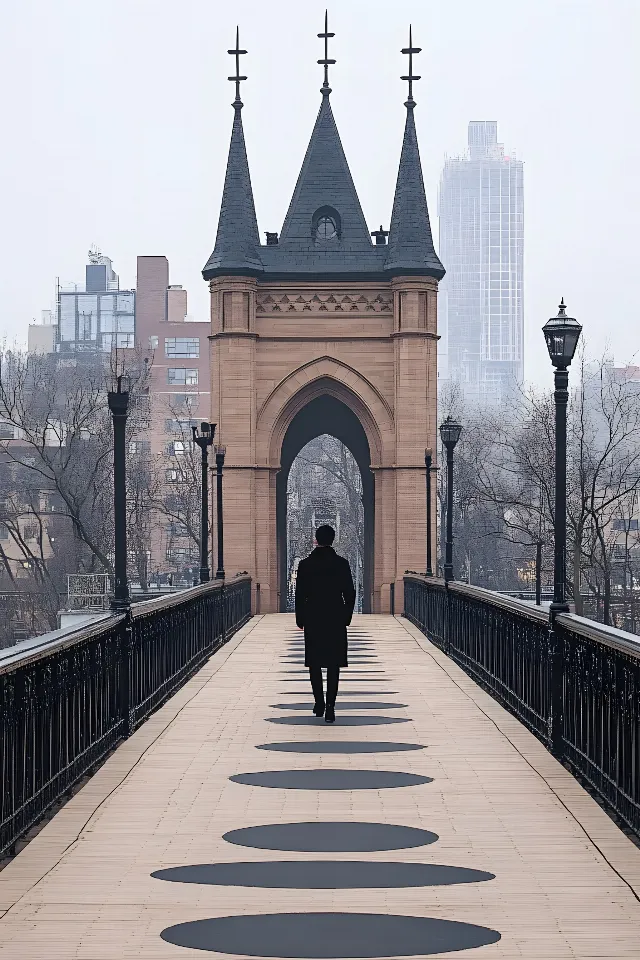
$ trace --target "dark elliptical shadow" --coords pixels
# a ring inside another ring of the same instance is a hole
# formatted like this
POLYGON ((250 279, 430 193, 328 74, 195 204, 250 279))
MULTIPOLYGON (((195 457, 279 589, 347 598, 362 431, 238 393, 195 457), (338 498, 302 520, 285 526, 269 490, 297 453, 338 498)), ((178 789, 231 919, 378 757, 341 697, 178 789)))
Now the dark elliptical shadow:
POLYGON ((296 960, 358 960, 366 958, 394 958, 416 956, 426 956, 475 948, 498 942, 501 937, 499 932, 485 927, 449 920, 385 914, 323 912, 290 913, 228 916, 188 922, 169 927, 161 932, 162 939, 177 946, 239 956, 278 958, 296 960))
POLYGON ((313 822, 267 824, 231 830, 222 836, 225 841, 238 845, 252 848, 288 852, 328 853, 358 853, 407 849, 435 843, 439 838, 437 834, 418 828, 400 825, 377 823, 311 821, 313 822))
POLYGON ((403 772, 375 770, 334 769, 322 768, 321 769, 301 770, 264 771, 232 775, 228 780, 240 784, 274 789, 329 790, 351 791, 356 790, 375 790, 423 785, 433 782, 433 778, 403 772))
MULTIPOLYGON (((388 709, 405 708, 409 705, 401 703, 396 703, 389 701, 348 701, 341 698, 336 702, 336 706, 341 710, 374 709, 388 709)), ((293 703, 277 703, 268 705, 274 709, 289 710, 310 711, 313 705, 313 701, 293 703)))
MULTIPOLYGON (((386 671, 382 669, 354 668, 346 667, 350 672, 350 678, 354 680, 356 674, 366 674, 377 673, 375 674, 385 673, 386 671)), ((297 674, 304 674, 309 675, 307 668, 301 669, 293 668, 279 671, 280 673, 297 674)))
MULTIPOLYGON (((374 714, 370 716, 339 715, 340 711, 340 703, 336 703, 337 718, 336 722, 342 727, 364 726, 403 723, 409 722, 407 718, 394 717, 374 714)), ((281 716, 265 718, 267 722, 285 725, 308 726, 315 726, 320 722, 324 722, 323 718, 319 718, 311 714, 305 715, 286 717, 281 716)))
MULTIPOLYGON (((344 668, 350 670, 350 674, 348 678, 349 682, 361 682, 365 683, 380 682, 389 682, 389 678, 381 677, 366 677, 359 681, 359 677, 352 675, 351 668, 344 668)), ((303 683, 303 677, 288 677, 284 678, 280 676, 278 678, 278 682, 290 682, 303 683)), ((307 676, 307 682, 303 689, 308 689, 309 687, 308 671, 294 670, 284 671, 279 671, 279 674, 284 673, 305 673, 307 676)))
POLYGON ((201 864, 173 867, 156 871, 150 875, 154 878, 172 882, 222 886, 235 886, 278 889, 364 889, 421 887, 483 882, 495 879, 495 875, 483 871, 455 866, 409 862, 328 860, 295 860, 291 861, 265 861, 201 864))
MULTIPOLYGON (((388 690, 345 690, 339 689, 338 703, 344 697, 365 696, 369 696, 373 697, 384 696, 400 695, 400 691, 388 690)), ((309 693, 311 685, 307 685, 304 689, 299 691, 290 689, 282 690, 278 692, 279 696, 287 695, 288 696, 301 696, 305 693, 309 693)), ((307 702, 310 709, 313 705, 313 697, 311 693, 311 699, 307 702)))
POLYGON ((424 749, 423 745, 400 742, 364 740, 360 741, 326 740, 322 741, 294 741, 280 742, 256 745, 256 749, 277 752, 285 752, 307 754, 367 754, 391 752, 406 752, 424 749))

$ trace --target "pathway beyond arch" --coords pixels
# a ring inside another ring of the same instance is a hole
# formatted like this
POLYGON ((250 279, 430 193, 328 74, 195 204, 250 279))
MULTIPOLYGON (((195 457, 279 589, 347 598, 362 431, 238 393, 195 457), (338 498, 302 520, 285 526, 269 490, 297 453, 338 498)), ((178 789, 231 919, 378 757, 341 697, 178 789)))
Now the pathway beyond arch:
POLYGON ((255 617, 111 757, 100 770, 0 874, 0 960, 102 960, 261 956, 306 958, 468 956, 514 958, 637 958, 640 926, 640 852, 542 745, 407 621, 389 616, 356 616, 351 630, 351 666, 343 673, 335 726, 312 717, 307 674, 302 665, 300 635, 290 614, 255 617))

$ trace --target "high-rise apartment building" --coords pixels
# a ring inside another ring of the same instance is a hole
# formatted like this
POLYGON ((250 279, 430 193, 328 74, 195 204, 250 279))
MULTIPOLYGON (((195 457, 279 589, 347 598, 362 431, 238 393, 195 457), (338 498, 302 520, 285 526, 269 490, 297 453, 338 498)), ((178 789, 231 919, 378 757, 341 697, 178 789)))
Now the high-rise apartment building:
POLYGON ((499 404, 505 401, 523 376, 523 163, 512 156, 505 156, 503 145, 497 142, 497 123, 493 121, 473 121, 468 126, 468 154, 463 157, 446 160, 440 183, 439 208, 439 255, 448 272, 440 285, 440 324, 442 335, 440 383, 448 381, 459 384, 464 401, 471 405, 499 404))

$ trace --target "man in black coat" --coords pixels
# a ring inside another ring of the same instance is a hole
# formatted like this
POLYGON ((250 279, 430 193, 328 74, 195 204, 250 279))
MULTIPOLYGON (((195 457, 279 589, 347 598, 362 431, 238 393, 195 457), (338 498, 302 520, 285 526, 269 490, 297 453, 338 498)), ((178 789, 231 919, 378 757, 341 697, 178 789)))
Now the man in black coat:
POLYGON ((311 683, 315 699, 314 714, 319 717, 325 716, 326 722, 335 722, 335 704, 338 688, 340 667, 347 667, 347 627, 351 621, 356 597, 350 566, 346 559, 337 555, 332 546, 336 532, 328 525, 321 525, 316 532, 316 547, 308 557, 300 561, 297 572, 295 600, 296 621, 298 628, 304 629, 305 647, 305 665, 309 668, 311 683), (327 667, 327 687, 326 708, 323 688, 322 667, 327 667))

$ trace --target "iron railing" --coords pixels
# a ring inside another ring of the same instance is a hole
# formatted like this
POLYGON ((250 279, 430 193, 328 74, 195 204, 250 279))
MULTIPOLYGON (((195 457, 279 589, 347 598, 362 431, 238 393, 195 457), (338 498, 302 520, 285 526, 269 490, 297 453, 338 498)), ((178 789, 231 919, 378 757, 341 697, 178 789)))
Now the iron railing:
POLYGON ((640 642, 632 635, 569 614, 556 617, 552 630, 548 612, 528 603, 465 584, 451 583, 447 588, 442 580, 411 574, 404 578, 404 614, 433 642, 457 662, 550 747, 556 756, 584 778, 633 830, 640 832, 640 642))
POLYGON ((0 666, 0 854, 13 848, 16 840, 32 826, 118 743, 142 722, 251 616, 251 581, 247 575, 225 583, 214 581, 173 595, 135 605, 128 615, 102 617, 93 624, 71 631, 61 631, 1 652, 0 666))

